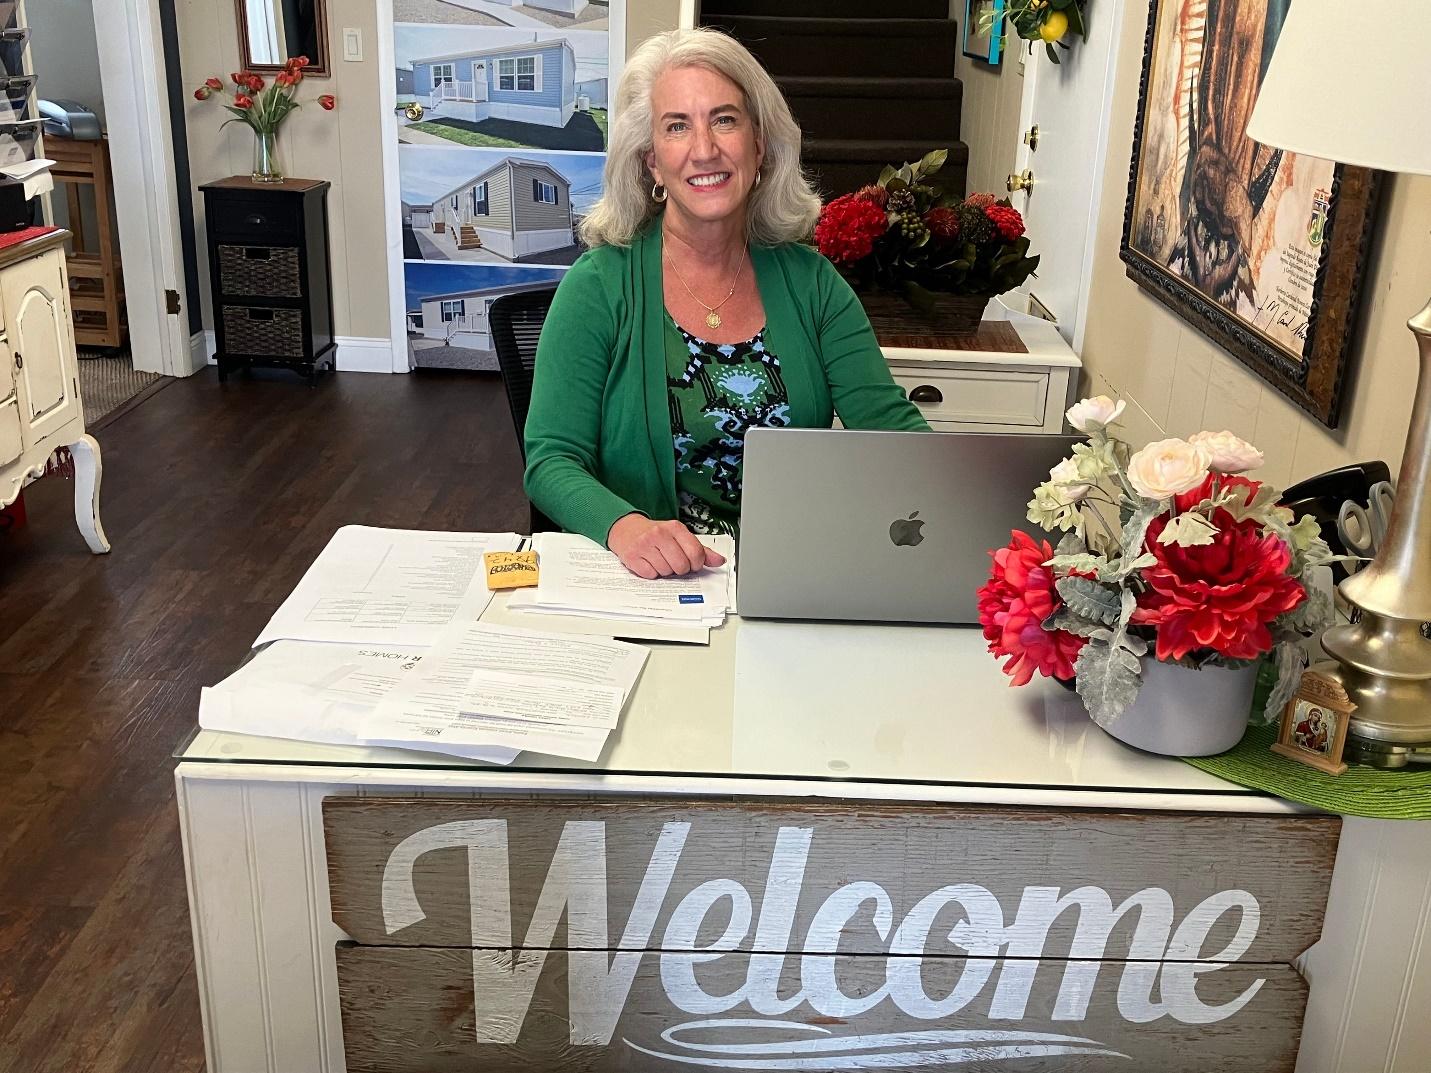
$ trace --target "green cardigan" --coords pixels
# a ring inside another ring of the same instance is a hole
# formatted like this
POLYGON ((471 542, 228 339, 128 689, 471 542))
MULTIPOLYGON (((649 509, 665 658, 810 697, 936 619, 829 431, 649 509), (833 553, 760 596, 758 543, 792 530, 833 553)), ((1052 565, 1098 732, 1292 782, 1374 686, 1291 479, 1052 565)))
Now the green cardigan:
MULTIPOLYGON (((526 456, 525 487, 530 500, 558 525, 604 545, 612 523, 634 510, 654 519, 676 519, 675 463, 667 390, 661 230, 658 222, 637 235, 630 247, 602 246, 585 253, 559 285, 540 338, 525 436, 526 456)), ((928 430, 927 423, 893 380, 868 321, 853 291, 824 256, 800 244, 750 248, 766 321, 766 343, 779 360, 789 394, 791 426, 830 428, 834 413, 851 429, 928 430)))

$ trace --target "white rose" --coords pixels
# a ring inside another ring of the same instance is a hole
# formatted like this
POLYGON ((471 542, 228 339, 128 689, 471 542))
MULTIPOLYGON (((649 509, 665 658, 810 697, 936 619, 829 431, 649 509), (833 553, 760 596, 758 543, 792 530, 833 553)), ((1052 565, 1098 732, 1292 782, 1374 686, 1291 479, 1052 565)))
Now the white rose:
POLYGON ((1052 497, 1062 505, 1072 505, 1082 500, 1091 490, 1091 484, 1083 481, 1075 458, 1068 458, 1053 467, 1049 475, 1052 497))
POLYGON ((1113 423, 1125 409, 1126 403, 1122 401, 1115 402, 1107 396, 1099 396, 1082 400, 1068 409, 1066 415, 1070 424, 1081 432, 1088 433, 1101 429, 1113 423))
POLYGON ((1210 455, 1204 447, 1174 438, 1152 443, 1133 455, 1128 464, 1128 477, 1135 490, 1143 497, 1156 500, 1165 500, 1198 487, 1208 475, 1211 461, 1210 455))
POLYGON ((1192 436, 1189 442, 1203 448, 1210 457, 1210 467, 1213 471, 1225 474, 1236 474, 1259 468, 1265 461, 1264 454, 1249 443, 1229 431, 1225 430, 1217 433, 1199 432, 1192 436))

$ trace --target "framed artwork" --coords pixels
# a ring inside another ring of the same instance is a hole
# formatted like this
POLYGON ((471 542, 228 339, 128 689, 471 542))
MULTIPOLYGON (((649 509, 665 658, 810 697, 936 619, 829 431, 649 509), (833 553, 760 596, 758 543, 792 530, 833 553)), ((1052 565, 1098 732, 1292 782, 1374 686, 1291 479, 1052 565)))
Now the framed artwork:
POLYGON ((1120 256, 1133 280, 1327 426, 1337 425, 1379 184, 1379 173, 1286 152, 1253 142, 1244 132, 1290 0, 1151 0, 1120 256))
POLYGON ((1341 685, 1325 675, 1309 670, 1304 674, 1301 684, 1282 712, 1278 740, 1270 748, 1276 753, 1334 775, 1344 772, 1347 766, 1342 760, 1350 717, 1355 708, 1341 685))
POLYGON ((966 0, 962 36, 963 55, 993 64, 1000 63, 1003 33, 1004 0, 966 0))

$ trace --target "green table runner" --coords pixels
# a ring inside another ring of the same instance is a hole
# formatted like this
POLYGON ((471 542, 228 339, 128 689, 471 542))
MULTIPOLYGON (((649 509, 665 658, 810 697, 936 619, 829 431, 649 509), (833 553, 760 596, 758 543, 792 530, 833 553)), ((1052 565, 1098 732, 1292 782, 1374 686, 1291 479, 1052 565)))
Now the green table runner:
POLYGON ((1216 756, 1184 758, 1192 766, 1229 781, 1334 813, 1380 819, 1431 819, 1431 765, 1415 765, 1403 770, 1386 771, 1355 764, 1336 777, 1269 751, 1278 734, 1276 725, 1253 725, 1236 747, 1216 756))

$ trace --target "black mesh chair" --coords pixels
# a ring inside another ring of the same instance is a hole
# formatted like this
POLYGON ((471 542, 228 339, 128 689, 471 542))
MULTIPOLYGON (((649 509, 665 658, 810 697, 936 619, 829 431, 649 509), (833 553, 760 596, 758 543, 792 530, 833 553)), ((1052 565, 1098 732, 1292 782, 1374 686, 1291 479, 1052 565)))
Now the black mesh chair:
MULTIPOLYGON (((553 287, 501 295, 492 304, 488 313, 489 325, 515 428, 519 450, 525 460, 524 430, 531 396, 538 340, 555 291, 553 287)), ((559 531, 559 527, 532 505, 530 523, 531 532, 559 531)))

